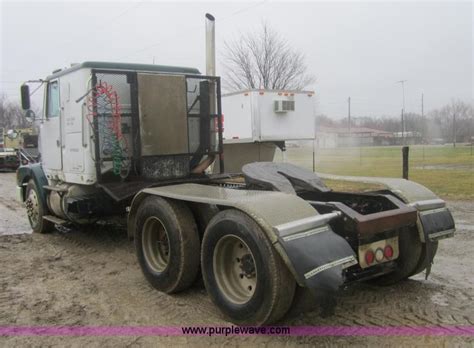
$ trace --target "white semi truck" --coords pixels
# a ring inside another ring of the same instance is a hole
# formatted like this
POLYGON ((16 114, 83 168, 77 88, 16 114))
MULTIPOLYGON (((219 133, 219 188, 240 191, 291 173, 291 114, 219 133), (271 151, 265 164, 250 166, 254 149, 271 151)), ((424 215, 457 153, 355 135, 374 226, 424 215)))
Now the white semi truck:
MULTIPOLYGON (((367 193, 333 192, 313 173, 291 165, 260 162, 247 164, 236 174, 229 174, 224 166, 223 128, 219 77, 215 77, 213 53, 214 18, 207 14, 208 71, 206 76, 193 68, 105 62, 86 62, 58 71, 40 81, 45 87, 44 112, 34 120, 40 124, 41 162, 21 166, 17 172, 18 196, 25 206, 32 230, 39 233, 50 232, 55 225, 86 224, 112 216, 126 216, 128 220, 128 236, 134 240, 138 262, 146 278, 153 287, 168 294, 183 291, 192 285, 201 270, 205 286, 211 298, 228 319, 238 324, 261 325, 277 321, 307 296, 333 294, 343 285, 369 280, 382 284, 393 283, 430 268, 440 239, 453 236, 454 221, 444 202, 426 188, 413 182, 395 179, 378 180, 387 186, 385 190, 367 193), (206 170, 215 160, 219 165, 219 173, 206 175, 206 170)), ((23 109, 29 109, 29 86, 25 83, 21 88, 23 109)), ((266 121, 262 119, 259 137, 266 141, 266 121)), ((294 93, 295 109, 299 105, 298 98, 312 98, 307 95, 294 93)), ((292 129, 294 122, 288 109, 286 127, 292 129)))

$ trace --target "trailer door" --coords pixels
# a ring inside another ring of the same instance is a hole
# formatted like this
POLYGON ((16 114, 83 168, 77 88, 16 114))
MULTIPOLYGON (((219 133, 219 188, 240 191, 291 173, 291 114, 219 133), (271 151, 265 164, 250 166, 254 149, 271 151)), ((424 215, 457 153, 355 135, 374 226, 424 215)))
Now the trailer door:
POLYGON ((53 80, 48 83, 45 101, 45 118, 41 125, 40 140, 41 159, 43 166, 46 170, 62 170, 62 158, 61 149, 62 145, 60 127, 61 129, 61 116, 60 97, 59 80, 53 80))

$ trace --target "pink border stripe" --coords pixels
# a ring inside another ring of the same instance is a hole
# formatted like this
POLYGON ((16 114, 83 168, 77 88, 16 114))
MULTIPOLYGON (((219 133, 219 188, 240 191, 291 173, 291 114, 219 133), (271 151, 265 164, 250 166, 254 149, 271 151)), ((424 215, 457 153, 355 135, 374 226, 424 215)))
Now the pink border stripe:
MULTIPOLYGON (((182 327, 134 326, 0 326, 0 336, 211 336, 208 332, 204 333, 190 334, 183 334, 182 327)), ((419 326, 415 327, 403 326, 296 326, 290 328, 290 336, 474 336, 474 326, 419 326)), ((225 334, 223 329, 220 333, 213 333, 212 336, 238 336, 261 335, 258 333, 237 334, 229 333, 225 334)), ((231 327, 222 326, 221 328, 231 329, 231 327)), ((268 327, 266 332, 270 332, 270 327, 268 327)), ((277 336, 280 334, 267 334, 277 336)), ((194 326, 204 328, 206 326, 194 326)), ((219 328, 210 326, 207 328, 219 328)))
POLYGON ((417 326, 415 327, 403 326, 323 326, 303 326, 299 327, 291 327, 291 335, 306 336, 474 336, 474 326, 417 326))

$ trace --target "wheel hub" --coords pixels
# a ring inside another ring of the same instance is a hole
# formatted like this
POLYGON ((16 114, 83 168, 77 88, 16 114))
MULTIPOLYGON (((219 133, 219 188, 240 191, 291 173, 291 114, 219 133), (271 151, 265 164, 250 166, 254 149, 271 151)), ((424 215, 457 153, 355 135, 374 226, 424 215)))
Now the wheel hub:
POLYGON ((167 268, 170 258, 170 246, 167 231, 162 222, 156 217, 152 216, 147 219, 143 225, 142 238, 142 242, 144 257, 148 265, 154 272, 161 273, 167 268))
POLYGON ((257 274, 257 270, 254 257, 248 245, 239 237, 235 235, 226 235, 218 241, 214 250, 213 265, 216 282, 222 294, 231 302, 238 304, 243 304, 249 301, 255 293, 258 278, 257 274))
POLYGON ((33 225, 38 223, 39 221, 39 204, 37 196, 35 191, 34 190, 30 190, 28 194, 28 197, 25 202, 25 205, 27 212, 28 217, 33 225))
POLYGON ((253 258, 250 254, 245 254, 240 260, 240 264, 239 266, 244 273, 244 275, 248 278, 255 276, 255 266, 253 258))

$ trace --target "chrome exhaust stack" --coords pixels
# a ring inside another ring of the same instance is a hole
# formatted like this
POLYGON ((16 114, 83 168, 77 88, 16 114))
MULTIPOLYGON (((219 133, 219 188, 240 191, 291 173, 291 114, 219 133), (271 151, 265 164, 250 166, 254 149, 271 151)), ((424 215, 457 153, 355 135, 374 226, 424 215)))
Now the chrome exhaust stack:
POLYGON ((206 16, 206 75, 211 76, 216 76, 216 57, 215 59, 216 54, 215 41, 215 18, 210 14, 206 12, 205 18, 206 16))
MULTIPOLYGON (((215 40, 215 17, 207 12, 204 18, 206 18, 205 29, 206 53, 206 76, 216 76, 216 57, 215 40)), ((204 173, 208 168, 212 166, 215 160, 215 155, 209 155, 193 169, 192 168, 192 173, 198 174, 200 173, 204 173)), ((211 114, 215 114, 217 109, 216 104, 216 84, 211 80, 209 84, 210 112, 211 114)), ((210 139, 214 144, 218 141, 217 134, 214 139, 210 139)))

